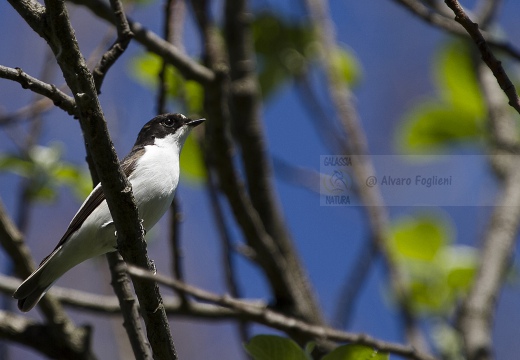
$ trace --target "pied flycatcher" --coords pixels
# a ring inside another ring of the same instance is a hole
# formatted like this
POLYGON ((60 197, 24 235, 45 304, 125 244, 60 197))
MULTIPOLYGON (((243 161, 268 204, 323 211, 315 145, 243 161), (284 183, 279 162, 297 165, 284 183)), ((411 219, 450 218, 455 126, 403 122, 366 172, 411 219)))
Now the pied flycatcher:
MULTIPOLYGON (((202 123, 205 119, 192 120, 181 114, 166 114, 155 117, 142 128, 131 151, 121 162, 121 167, 131 184, 137 207, 145 229, 150 230, 164 214, 172 202, 179 180, 179 156, 183 145, 192 128, 202 123)), ((74 217, 65 233, 52 253, 45 258, 40 265, 18 288, 12 296, 18 300, 19 310, 26 312, 32 309, 58 279, 71 268, 88 259, 116 250, 117 244, 114 224, 101 185, 99 183, 86 199, 74 217)))

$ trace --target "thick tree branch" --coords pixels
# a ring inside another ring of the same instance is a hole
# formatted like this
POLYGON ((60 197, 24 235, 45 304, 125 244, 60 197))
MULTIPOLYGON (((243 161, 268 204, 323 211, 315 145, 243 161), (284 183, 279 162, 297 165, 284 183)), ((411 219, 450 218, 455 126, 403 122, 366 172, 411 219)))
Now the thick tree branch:
MULTIPOLYGON (((146 247, 136 205, 131 190, 130 184, 120 169, 118 159, 109 136, 105 120, 100 106, 92 76, 79 49, 75 35, 70 23, 64 1, 47 0, 43 24, 26 15, 27 3, 10 0, 11 4, 48 43, 53 51, 67 83, 73 93, 78 108, 79 118, 87 146, 97 170, 118 233, 118 248, 126 262, 145 267, 149 266, 146 247)), ((166 359, 176 359, 176 352, 157 284, 142 282, 133 282, 140 301, 149 339, 156 357, 166 359)))
POLYGON ((0 338, 27 346, 53 359, 83 359, 88 358, 69 346, 68 342, 63 340, 63 334, 56 330, 52 324, 41 324, 36 321, 23 316, 16 315, 12 313, 0 310, 0 338))
POLYGON ((255 73, 255 64, 250 23, 251 16, 248 11, 246 0, 227 1, 225 5, 225 34, 229 56, 230 74, 229 96, 231 121, 234 135, 241 148, 241 156, 246 176, 250 201, 265 231, 270 236, 264 239, 271 244, 255 243, 250 244, 257 252, 257 260, 265 269, 273 267, 266 258, 272 258, 275 250, 280 260, 280 265, 274 269, 279 280, 273 283, 280 283, 282 287, 275 287, 274 292, 278 306, 312 323, 323 323, 321 312, 283 219, 272 181, 272 166, 268 159, 260 115, 260 97, 258 80, 255 73), (265 245, 272 249, 265 254, 265 245))

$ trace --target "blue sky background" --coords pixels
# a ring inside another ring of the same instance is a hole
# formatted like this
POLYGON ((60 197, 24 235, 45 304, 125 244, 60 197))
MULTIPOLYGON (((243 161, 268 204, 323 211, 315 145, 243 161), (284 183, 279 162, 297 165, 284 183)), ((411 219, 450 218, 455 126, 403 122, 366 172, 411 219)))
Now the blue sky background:
MULTIPOLYGON (((335 1, 330 5, 338 40, 354 52, 362 66, 363 79, 354 91, 357 108, 373 154, 384 155, 396 154, 394 134, 405 112, 418 101, 434 94, 432 75, 433 55, 448 37, 443 33, 415 18, 390 0, 367 1, 335 1)), ((365 215, 361 207, 323 207, 317 194, 285 182, 276 173, 275 183, 288 224, 327 317, 334 323, 333 316, 344 279, 368 238, 365 215)), ((262 108, 270 155, 294 165, 319 171, 321 155, 331 154, 327 146, 316 136, 314 126, 292 85, 288 82, 262 108)), ((220 251, 205 189, 183 181, 178 191, 184 217, 182 228, 187 279, 197 285, 218 292, 224 291, 224 282, 220 266, 220 251)), ((155 95, 128 77, 129 61, 143 50, 135 41, 106 78, 100 98, 118 154, 122 157, 129 151, 141 126, 155 115, 155 95)), ((382 264, 378 262, 372 269, 356 305, 356 310, 348 330, 366 333, 385 340, 402 341, 402 328, 386 291, 388 285, 382 264)), ((174 335, 181 358, 195 359, 214 358, 243 359, 233 326, 215 323, 210 325, 184 319, 172 319, 174 335)), ((0 2, 0 65, 21 68, 35 77, 41 72, 47 46, 6 2, 0 2)), ((55 245, 81 202, 64 187, 55 203, 34 205, 27 240, 36 260, 40 261, 55 245)), ((520 337, 519 286, 514 283, 504 286, 498 305, 495 336, 497 359, 509 359, 520 352, 520 342, 511 340, 520 337)), ((78 123, 59 109, 45 114, 40 144, 46 145, 56 141, 62 144, 65 160, 80 164, 84 162, 85 152, 78 123)), ((490 207, 460 206, 438 208, 454 223, 456 243, 478 245, 488 221, 490 207)), ((94 323, 94 346, 100 359, 117 358, 114 342, 127 341, 120 320, 103 319, 95 315, 71 311, 77 324, 94 323)), ((105 259, 95 259, 79 266, 61 279, 59 285, 108 294, 111 290, 105 259)), ((88 55, 107 34, 107 27, 82 8, 71 7, 73 22, 83 52, 88 55)), ((240 282, 246 297, 269 299, 265 282, 256 268, 238 258, 240 282)), ((9 113, 29 103, 34 95, 12 82, 0 79, 0 113, 9 113)), ((161 272, 170 273, 166 240, 168 229, 164 221, 151 232, 150 254, 161 272)), ((514 46, 519 47, 520 29, 517 25, 520 2, 504 1, 499 21, 514 46)), ((16 213, 20 179, 0 172, 0 196, 12 216, 16 213)), ((134 8, 130 16, 152 30, 161 31, 161 4, 134 8)), ((304 10, 298 1, 259 1, 252 3, 254 10, 273 8, 292 19, 299 19, 304 10)), ((482 161, 466 167, 468 185, 491 181, 482 156, 482 161)), ((190 18, 186 28, 185 45, 188 53, 196 57, 201 49, 190 18)), ((18 137, 25 132, 23 128, 9 128, 10 136, 0 130, 0 151, 14 151, 11 137, 18 137)), ((429 209, 405 206, 389 208, 391 219, 429 209)), ((454 149, 453 154, 482 154, 480 147, 469 145, 454 149)), ((33 353, 15 346, 12 350, 13 358, 38 359, 33 353)), ((58 69, 51 80, 58 85, 64 83, 58 69)), ((318 72, 315 91, 322 93, 326 89, 320 84, 318 72)), ((240 241, 240 233, 234 229, 234 239, 240 241)), ((32 311, 29 316, 39 317, 38 311, 32 311)), ((462 3, 471 6, 472 1, 462 3)))

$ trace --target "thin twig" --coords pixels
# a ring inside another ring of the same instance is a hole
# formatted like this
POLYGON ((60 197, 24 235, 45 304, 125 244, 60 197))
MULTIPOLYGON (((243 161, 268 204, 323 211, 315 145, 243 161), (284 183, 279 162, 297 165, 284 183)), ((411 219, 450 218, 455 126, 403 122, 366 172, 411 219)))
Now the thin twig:
MULTIPOLYGON (((458 26, 455 21, 440 14, 432 10, 418 0, 393 0, 407 9, 425 21, 441 29, 449 32, 455 35, 466 37, 468 38, 469 34, 458 26)), ((484 37, 492 48, 502 51, 517 60, 520 60, 520 51, 512 46, 512 44, 499 38, 497 38, 489 33, 483 32, 484 37)))
POLYGON ((495 56, 488 45, 477 24, 471 21, 457 0, 445 0, 445 2, 455 14, 455 20, 463 26, 476 44, 481 54, 482 59, 491 70, 496 78, 501 88, 509 99, 509 105, 515 109, 520 115, 520 99, 512 82, 507 75, 499 60, 495 56))
POLYGON ((114 44, 110 48, 109 50, 104 53, 98 65, 93 69, 93 78, 98 94, 100 94, 102 83, 109 69, 125 51, 133 36, 132 32, 130 30, 129 25, 124 12, 123 6, 120 0, 109 0, 116 20, 115 24, 118 36, 114 44))
MULTIPOLYGON (((211 205, 213 215, 215 219, 221 245, 222 255, 222 265, 224 272, 226 287, 232 297, 238 298, 241 297, 241 291, 238 284, 237 275, 234 263, 233 252, 233 245, 230 232, 227 226, 222 207, 218 197, 218 190, 215 177, 212 171, 208 171, 207 180, 207 190, 211 205)), ((249 325, 244 321, 238 321, 238 333, 243 343, 246 343, 249 339, 249 325)), ((212 169, 212 167, 206 159, 206 169, 212 169)))
MULTIPOLYGON (((148 50, 161 56, 164 60, 178 69, 185 78, 195 80, 205 84, 212 82, 215 78, 215 74, 210 70, 189 57, 173 45, 147 29, 139 23, 128 19, 130 29, 134 35, 136 41, 140 43, 148 50)), ((99 17, 113 24, 115 23, 115 19, 108 5, 102 1, 98 0, 70 0, 76 4, 85 6, 99 17)))

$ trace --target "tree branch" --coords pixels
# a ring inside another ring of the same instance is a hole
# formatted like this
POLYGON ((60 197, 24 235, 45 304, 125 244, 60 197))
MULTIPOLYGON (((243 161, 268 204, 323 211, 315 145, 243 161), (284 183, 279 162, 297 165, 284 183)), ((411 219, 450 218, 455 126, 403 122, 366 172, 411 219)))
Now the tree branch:
POLYGON ((445 0, 445 2, 455 14, 455 20, 463 26, 476 44, 482 56, 482 59, 492 71, 498 82, 501 88, 509 99, 509 105, 515 109, 520 115, 520 99, 513 84, 507 75, 499 60, 495 57, 479 29, 477 24, 471 21, 460 5, 457 0, 445 0))
MULTIPOLYGON (((273 242, 267 246, 277 251, 282 267, 275 268, 283 288, 275 288, 274 294, 278 306, 312 323, 323 324, 321 311, 284 221, 272 182, 272 168, 267 153, 260 115, 260 96, 258 80, 255 73, 255 62, 250 23, 251 15, 248 9, 246 0, 226 1, 225 6, 225 34, 229 56, 230 76, 229 96, 231 121, 233 134, 241 148, 241 156, 247 180, 248 192, 251 203, 269 237, 264 240, 273 242)), ((263 244, 259 243, 251 245, 258 253, 257 261, 266 263, 261 257, 272 257, 272 254, 261 254, 258 248, 263 244)), ((264 264, 264 269, 272 265, 264 264)))
POLYGON ((98 94, 100 94, 103 80, 110 68, 124 52, 133 37, 133 35, 130 30, 128 22, 126 18, 122 4, 120 0, 110 0, 111 5, 115 19, 115 23, 118 36, 114 44, 110 48, 102 57, 99 63, 93 71, 93 78, 98 94))
POLYGON ((227 295, 222 296, 207 291, 158 274, 153 274, 146 270, 133 266, 129 266, 128 271, 131 276, 156 281, 177 291, 181 291, 197 299, 217 304, 248 315, 249 319, 254 321, 290 334, 296 332, 303 334, 308 338, 329 340, 337 342, 346 342, 366 345, 383 352, 388 352, 418 360, 434 360, 435 358, 429 355, 419 351, 412 347, 378 340, 364 334, 358 334, 350 333, 323 326, 313 324, 288 316, 265 307, 265 305, 261 305, 233 298, 227 295))
POLYGON ((518 140, 516 132, 516 125, 509 108, 503 100, 503 96, 492 72, 481 62, 478 67, 479 82, 488 107, 491 147, 491 152, 489 159, 491 165, 504 184, 492 214, 490 222, 484 236, 482 250, 480 254, 477 274, 472 287, 466 298, 459 309, 457 320, 457 324, 465 343, 465 352, 469 360, 493 359, 493 350, 492 331, 497 299, 505 277, 511 264, 513 254, 520 221, 520 196, 518 187, 520 163, 517 153, 510 150, 518 147, 518 140))
MULTIPOLYGON (((46 325, 26 317, 0 310, 0 338, 22 344, 39 352, 52 359, 83 359, 88 358, 84 354, 78 353, 76 349, 69 347, 68 341, 63 341, 63 334, 56 330, 52 324, 46 325)), ((85 331, 90 333, 90 330, 85 331)))
MULTIPOLYGON (((82 359, 96 359, 90 348, 90 329, 87 327, 76 327, 68 317, 57 300, 51 296, 45 296, 40 302, 40 306, 53 331, 61 337, 61 345, 68 349, 66 353, 75 353, 75 358, 82 359)), ((24 278, 31 274, 35 266, 29 250, 24 241, 22 235, 18 230, 6 212, 2 202, 0 200, 0 243, 12 260, 14 264, 16 273, 20 276, 24 278)))
POLYGON ((150 346, 140 322, 139 305, 132 293, 128 276, 124 270, 125 264, 119 253, 114 252, 106 254, 109 263, 112 278, 111 283, 118 300, 119 304, 124 320, 123 324, 128 336, 136 360, 147 360, 153 358, 150 346))
POLYGON ((375 187, 363 186, 366 180, 373 172, 373 165, 368 154, 368 147, 365 134, 360 124, 360 120, 352 101, 352 96, 346 85, 340 81, 341 75, 331 56, 335 49, 334 29, 325 3, 318 0, 307 0, 307 8, 315 24, 318 38, 323 48, 321 57, 326 74, 327 86, 341 124, 348 138, 348 142, 344 147, 344 153, 358 155, 352 165, 354 180, 358 185, 358 190, 361 201, 365 206, 372 234, 371 238, 375 246, 382 255, 388 269, 390 281, 403 319, 407 337, 412 345, 419 349, 426 349, 427 345, 418 326, 415 318, 407 304, 407 293, 403 285, 402 274, 392 260, 388 248, 388 230, 389 224, 388 215, 379 190, 375 187))
MULTIPOLYGON (((167 63, 171 64, 177 68, 185 78, 195 80, 203 84, 207 84, 213 81, 215 77, 213 72, 207 68, 193 60, 173 45, 147 29, 139 23, 128 19, 130 29, 135 36, 135 40, 142 44, 148 51, 155 53, 164 59, 167 63)), ((97 16, 115 25, 115 19, 109 6, 99 0, 69 0, 76 4, 85 6, 91 10, 97 16)))
POLYGON ((58 89, 55 85, 46 83, 29 75, 19 68, 11 68, 0 65, 0 77, 14 81, 19 83, 24 89, 28 89, 34 92, 44 96, 53 101, 53 104, 65 111, 70 115, 77 117, 77 110, 74 98, 67 95, 58 89))
MULTIPOLYGON (((441 29, 458 36, 469 37, 468 33, 465 31, 452 20, 432 10, 418 0, 392 0, 401 5, 425 21, 441 29)), ((483 32, 484 37, 490 46, 497 50, 503 51, 517 60, 520 60, 520 52, 512 46, 509 42, 499 39, 487 32, 483 32)), ((479 13, 487 23, 485 9, 479 13)), ((486 1, 487 4, 490 1, 486 1)), ((491 9, 487 11, 493 11, 491 9)))
MULTIPOLYGON (((46 0, 45 23, 36 23, 34 17, 25 16, 28 1, 21 2, 10 0, 11 4, 48 43, 53 51, 67 83, 71 89, 77 104, 80 122, 87 146, 97 170, 118 234, 118 248, 125 261, 145 267, 150 267, 142 228, 130 185, 120 168, 118 159, 109 136, 105 120, 100 106, 92 76, 81 53, 68 17, 68 13, 63 0, 46 0)), ((134 282, 134 286, 140 302, 148 336, 156 357, 166 359, 176 359, 176 352, 157 284, 142 282, 134 282)))

